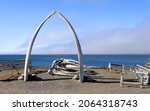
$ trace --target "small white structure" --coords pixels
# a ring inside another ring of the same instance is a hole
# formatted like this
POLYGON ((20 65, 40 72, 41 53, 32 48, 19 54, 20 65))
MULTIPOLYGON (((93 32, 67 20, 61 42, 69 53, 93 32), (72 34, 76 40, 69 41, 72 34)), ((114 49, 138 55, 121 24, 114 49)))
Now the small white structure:
POLYGON ((79 40, 78 39, 77 35, 75 31, 70 23, 63 15, 63 14, 57 11, 55 11, 53 12, 46 17, 41 23, 35 31, 33 35, 32 39, 29 45, 26 56, 24 71, 24 81, 27 81, 28 79, 28 72, 29 62, 30 56, 34 42, 36 38, 38 33, 46 21, 52 17, 52 16, 57 15, 66 23, 73 35, 73 38, 75 42, 77 48, 78 56, 78 60, 80 65, 79 68, 79 74, 80 82, 83 82, 83 65, 82 52, 79 40))

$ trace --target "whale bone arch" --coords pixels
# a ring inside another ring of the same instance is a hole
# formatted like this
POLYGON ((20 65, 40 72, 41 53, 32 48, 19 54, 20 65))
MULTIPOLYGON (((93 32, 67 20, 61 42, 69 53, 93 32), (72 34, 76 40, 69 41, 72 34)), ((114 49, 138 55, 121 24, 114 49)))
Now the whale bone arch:
POLYGON ((55 11, 53 12, 46 17, 37 28, 33 34, 32 39, 28 47, 28 49, 26 55, 24 70, 24 81, 27 81, 28 79, 28 75, 29 61, 33 45, 34 45, 34 42, 36 38, 38 33, 46 21, 52 17, 52 16, 57 15, 65 22, 72 33, 74 41, 76 45, 78 55, 79 67, 79 76, 80 82, 83 82, 84 77, 83 72, 83 58, 81 46, 79 40, 75 31, 73 27, 69 21, 65 18, 63 14, 57 11, 55 11))

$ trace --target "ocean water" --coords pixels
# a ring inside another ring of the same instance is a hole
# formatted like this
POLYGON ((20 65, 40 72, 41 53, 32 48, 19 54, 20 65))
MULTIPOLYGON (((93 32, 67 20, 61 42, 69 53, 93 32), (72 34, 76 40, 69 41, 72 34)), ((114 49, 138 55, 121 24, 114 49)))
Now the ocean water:
MULTIPOLYGON (((150 55, 83 55, 83 57, 84 61, 83 61, 85 65, 92 66, 107 66, 110 61, 110 63, 119 64, 124 64, 126 66, 132 66, 136 64, 144 65, 147 61, 148 58, 150 58, 150 55)), ((31 55, 30 57, 33 65, 36 66, 51 66, 52 62, 53 62, 53 60, 61 58, 66 58, 73 59, 77 60, 77 55, 31 55)), ((0 55, 0 60, 12 60, 21 59, 25 59, 25 55, 0 55)))

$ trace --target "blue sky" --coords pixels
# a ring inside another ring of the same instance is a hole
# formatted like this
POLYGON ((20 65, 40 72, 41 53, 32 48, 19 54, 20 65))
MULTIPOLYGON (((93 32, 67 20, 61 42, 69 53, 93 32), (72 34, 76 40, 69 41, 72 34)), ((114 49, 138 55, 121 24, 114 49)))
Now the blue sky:
MULTIPOLYGON (((0 54, 25 54, 26 52, 33 33, 42 20, 51 12, 57 10, 61 12, 71 23, 75 29, 81 44, 82 48, 84 54, 149 54, 150 52, 150 0, 52 0, 54 1, 46 0, 1 0, 0 3, 0 54)), ((57 16, 53 16, 43 27, 38 35, 33 48, 32 53, 35 54, 65 54, 76 53, 75 45, 73 41, 72 36, 65 23, 58 18, 57 16)))

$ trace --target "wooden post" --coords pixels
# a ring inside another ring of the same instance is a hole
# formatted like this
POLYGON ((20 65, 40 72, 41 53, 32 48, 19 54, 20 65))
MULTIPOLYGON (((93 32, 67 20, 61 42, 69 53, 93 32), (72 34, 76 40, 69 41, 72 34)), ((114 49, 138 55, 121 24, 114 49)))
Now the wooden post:
POLYGON ((140 80, 140 88, 143 88, 143 75, 142 73, 140 80))
POLYGON ((121 73, 120 82, 120 87, 124 86, 123 85, 123 73, 121 73))
POLYGON ((124 75, 125 72, 124 65, 122 65, 122 72, 124 75))
POLYGON ((111 72, 111 63, 109 63, 108 66, 108 71, 111 72))

